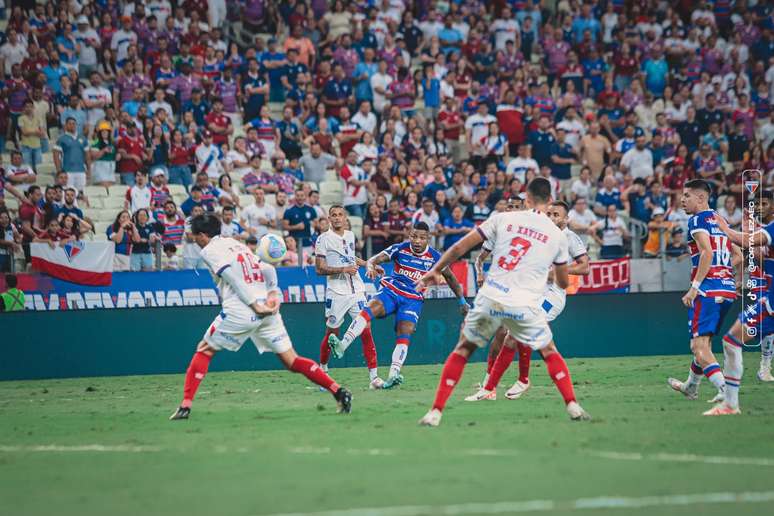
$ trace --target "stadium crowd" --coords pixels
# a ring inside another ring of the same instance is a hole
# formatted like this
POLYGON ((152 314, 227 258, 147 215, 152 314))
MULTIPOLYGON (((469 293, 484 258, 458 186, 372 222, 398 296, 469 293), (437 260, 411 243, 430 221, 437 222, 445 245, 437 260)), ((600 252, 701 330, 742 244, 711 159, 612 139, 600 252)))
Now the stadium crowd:
POLYGON ((289 252, 284 265, 307 263, 314 238, 327 229, 326 206, 343 203, 365 254, 372 254, 404 238, 411 221, 427 221, 439 249, 447 248, 495 211, 520 207, 526 183, 535 175, 550 179, 556 196, 570 205, 570 225, 600 258, 624 257, 638 239, 642 255, 684 257, 687 217, 677 201, 683 183, 698 176, 713 184, 713 203, 732 224, 741 224, 742 170, 757 169, 768 187, 774 170, 774 114, 769 107, 774 88, 774 12, 765 1, 585 1, 285 0, 202 0, 131 2, 120 0, 6 1, 0 58, 0 144, 3 171, 0 182, 0 271, 9 269, 14 256, 29 263, 29 242, 59 242, 87 235, 116 242, 116 270, 153 269, 157 252, 165 269, 201 266, 199 251, 187 233, 190 216, 204 210, 221 213, 224 233, 254 243, 269 230, 286 234, 289 252))

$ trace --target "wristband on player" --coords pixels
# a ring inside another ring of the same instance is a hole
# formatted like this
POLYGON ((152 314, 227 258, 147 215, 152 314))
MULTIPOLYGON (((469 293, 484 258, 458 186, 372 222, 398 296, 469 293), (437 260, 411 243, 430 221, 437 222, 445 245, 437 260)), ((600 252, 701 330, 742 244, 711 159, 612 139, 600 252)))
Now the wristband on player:
POLYGON ((465 297, 464 296, 457 299, 460 306, 470 306, 467 301, 465 297))
POLYGON ((700 288, 701 283, 697 281, 693 281, 691 284, 691 288, 692 288, 698 291, 700 288))

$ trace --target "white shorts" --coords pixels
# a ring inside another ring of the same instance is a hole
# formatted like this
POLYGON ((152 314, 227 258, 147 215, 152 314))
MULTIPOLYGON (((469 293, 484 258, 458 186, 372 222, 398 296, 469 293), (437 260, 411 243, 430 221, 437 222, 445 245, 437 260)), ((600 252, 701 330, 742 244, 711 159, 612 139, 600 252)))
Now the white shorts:
POLYGON ((535 350, 544 349, 552 340, 552 333, 547 321, 546 312, 540 307, 524 307, 506 306, 478 294, 473 307, 466 316, 462 331, 465 338, 480 347, 486 346, 501 325, 505 327, 513 338, 535 350))
POLYGON ((562 312, 565 306, 566 300, 566 296, 561 294, 556 293, 553 289, 547 289, 545 295, 542 306, 547 315, 547 321, 550 322, 556 319, 562 312))
POLYGON ((86 185, 86 172, 67 172, 67 187, 72 187, 76 189, 77 193, 84 192, 86 185))
POLYGON ((364 292, 348 295, 337 295, 330 292, 326 294, 325 309, 326 326, 330 328, 339 328, 343 322, 346 314, 348 314, 354 319, 366 305, 367 300, 364 292))
POLYGON ((254 314, 234 312, 221 312, 209 327, 202 339, 211 347, 216 350, 238 351, 247 339, 251 339, 259 353, 270 351, 274 353, 282 353, 291 349, 292 345, 281 316, 277 314, 262 318, 254 314))

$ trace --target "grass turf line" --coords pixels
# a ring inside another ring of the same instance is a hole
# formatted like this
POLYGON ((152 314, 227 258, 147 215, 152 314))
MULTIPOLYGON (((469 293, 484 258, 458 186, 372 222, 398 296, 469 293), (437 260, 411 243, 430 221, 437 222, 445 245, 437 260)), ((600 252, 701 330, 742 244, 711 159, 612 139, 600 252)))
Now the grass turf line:
MULTIPOLYGON (((354 411, 350 416, 337 416, 332 398, 309 385, 303 377, 285 372, 212 373, 205 378, 188 422, 166 421, 180 399, 184 375, 59 380, 0 383, 0 498, 5 511, 13 515, 50 514, 192 514, 247 515, 409 505, 444 506, 455 504, 555 500, 558 509, 540 514, 570 514, 563 501, 602 496, 631 497, 770 490, 773 469, 774 387, 754 379, 759 354, 750 351, 741 396, 743 417, 707 418, 699 416, 709 405, 701 401, 689 402, 667 388, 665 377, 686 375, 687 356, 569 360, 579 400, 595 419, 588 424, 570 422, 540 360, 533 361, 533 389, 519 402, 501 398, 517 372, 514 366, 505 376, 499 401, 467 403, 462 400, 481 379, 484 364, 470 364, 449 405, 440 429, 419 428, 415 424, 431 403, 441 366, 405 367, 406 384, 395 391, 368 391, 366 369, 333 369, 332 375, 355 392, 354 411), (751 463, 731 464, 681 460, 690 455, 714 458, 753 458, 751 463)), ((625 514, 728 514, 729 504, 624 510, 625 514)), ((766 504, 734 505, 734 515, 760 514, 766 504)), ((700 399, 711 398, 713 388, 704 381, 700 399)))

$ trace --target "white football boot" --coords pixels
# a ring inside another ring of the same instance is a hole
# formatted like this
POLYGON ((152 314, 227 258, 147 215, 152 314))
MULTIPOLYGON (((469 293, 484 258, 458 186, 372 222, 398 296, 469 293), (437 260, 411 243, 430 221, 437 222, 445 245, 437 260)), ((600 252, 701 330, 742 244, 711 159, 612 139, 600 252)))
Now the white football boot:
POLYGON ((421 426, 425 426, 436 427, 440 425, 441 420, 442 416, 442 411, 435 409, 431 409, 419 420, 418 424, 421 426))
POLYGON ((526 393, 531 387, 531 383, 528 378, 526 383, 517 380, 511 388, 506 391, 505 395, 507 399, 514 400, 518 399, 526 393))
POLYGON ((774 382, 774 377, 771 373, 771 361, 761 359, 759 370, 757 376, 758 380, 762 382, 774 382))
POLYGON ((566 409, 570 417, 574 421, 586 421, 591 420, 591 417, 577 402, 573 401, 566 405, 566 409))
POLYGON ((482 387, 475 393, 465 398, 465 401, 469 401, 494 400, 497 398, 496 389, 489 391, 482 387))
POLYGON ((692 400, 696 400, 698 397, 698 388, 694 387, 689 387, 687 383, 681 381, 674 378, 668 378, 668 385, 674 390, 684 395, 687 399, 692 400))
POLYGON ((378 390, 383 389, 384 384, 384 380, 378 377, 377 377, 372 380, 371 381, 369 385, 369 389, 374 390, 378 390))

